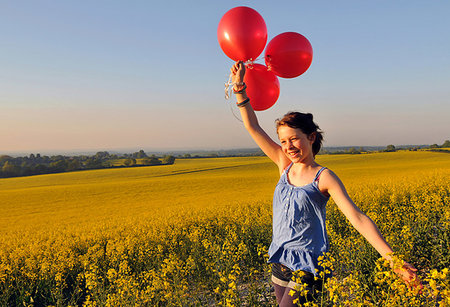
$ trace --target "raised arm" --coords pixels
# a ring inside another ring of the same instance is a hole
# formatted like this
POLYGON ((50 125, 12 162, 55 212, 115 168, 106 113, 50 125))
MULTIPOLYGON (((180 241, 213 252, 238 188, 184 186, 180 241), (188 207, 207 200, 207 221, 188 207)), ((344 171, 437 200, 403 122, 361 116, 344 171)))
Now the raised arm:
POLYGON ((243 81, 245 73, 245 66, 243 62, 239 61, 234 64, 231 68, 231 72, 233 76, 234 90, 244 125, 246 129, 256 143, 261 149, 278 167, 281 173, 290 162, 281 149, 281 146, 274 142, 260 126, 255 113, 250 103, 241 104, 248 98, 245 89, 243 81))
MULTIPOLYGON (((373 221, 356 206, 349 196, 341 180, 330 170, 326 170, 321 177, 319 188, 328 192, 335 202, 338 207, 343 213, 349 221, 362 236, 378 251, 380 255, 391 263, 393 267, 393 260, 390 254, 392 254, 393 250, 386 241, 373 221)), ((420 283, 415 272, 418 271, 413 266, 405 262, 402 269, 393 269, 406 283, 420 283)))

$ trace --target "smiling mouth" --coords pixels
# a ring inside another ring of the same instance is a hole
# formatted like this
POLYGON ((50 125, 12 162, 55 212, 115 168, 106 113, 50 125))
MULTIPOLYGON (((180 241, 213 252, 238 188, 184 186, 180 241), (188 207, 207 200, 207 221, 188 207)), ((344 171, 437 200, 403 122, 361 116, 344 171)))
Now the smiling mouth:
POLYGON ((300 152, 296 151, 292 151, 294 152, 288 152, 289 156, 295 156, 300 152))

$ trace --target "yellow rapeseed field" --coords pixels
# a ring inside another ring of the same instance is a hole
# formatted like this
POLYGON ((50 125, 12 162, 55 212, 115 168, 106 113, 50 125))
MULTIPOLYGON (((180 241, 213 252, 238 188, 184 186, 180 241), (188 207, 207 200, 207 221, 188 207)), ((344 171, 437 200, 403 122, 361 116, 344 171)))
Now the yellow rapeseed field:
MULTIPOLYGON (((0 179, 0 306, 199 306, 220 305, 233 306, 276 306, 269 284, 270 266, 266 264, 268 247, 271 239, 271 197, 278 178, 277 167, 264 157, 183 159, 172 165, 99 170, 4 179, 0 179)), ((351 227, 331 200, 327 206, 327 227, 331 243, 331 254, 321 261, 325 267, 332 267, 334 274, 325 285, 319 300, 310 306, 450 306, 450 154, 442 152, 402 152, 353 155, 326 155, 317 157, 318 162, 336 172, 344 182, 352 198, 375 222, 397 253, 398 259, 404 259, 417 267, 424 286, 422 290, 408 289, 391 271, 367 242, 351 227)))

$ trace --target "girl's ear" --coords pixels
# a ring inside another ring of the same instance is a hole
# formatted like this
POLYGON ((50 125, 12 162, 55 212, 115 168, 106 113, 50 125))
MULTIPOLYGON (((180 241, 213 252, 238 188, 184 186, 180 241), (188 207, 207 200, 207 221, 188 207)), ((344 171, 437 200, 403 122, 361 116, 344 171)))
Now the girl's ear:
POLYGON ((316 138, 316 132, 314 132, 310 134, 309 133, 308 138, 311 142, 311 143, 315 143, 314 142, 316 138))

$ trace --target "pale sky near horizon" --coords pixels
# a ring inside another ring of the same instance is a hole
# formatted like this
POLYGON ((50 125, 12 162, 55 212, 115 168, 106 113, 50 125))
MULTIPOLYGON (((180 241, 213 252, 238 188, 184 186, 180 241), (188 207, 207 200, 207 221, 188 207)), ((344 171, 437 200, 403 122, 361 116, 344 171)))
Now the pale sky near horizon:
POLYGON ((314 52, 312 65, 306 73, 294 79, 280 79, 281 94, 276 104, 267 111, 258 112, 261 125, 275 139, 274 120, 289 111, 294 110, 313 113, 316 121, 325 133, 325 146, 362 146, 396 144, 441 144, 450 137, 450 17, 450 1, 277 1, 49 1, 0 1, 0 154, 11 152, 92 151, 126 149, 162 150, 247 148, 256 146, 230 109, 231 102, 224 99, 224 86, 233 62, 221 50, 217 40, 217 26, 222 16, 231 8, 243 5, 256 9, 265 20, 268 31, 268 42, 279 33, 291 31, 303 34, 311 42, 314 52))

